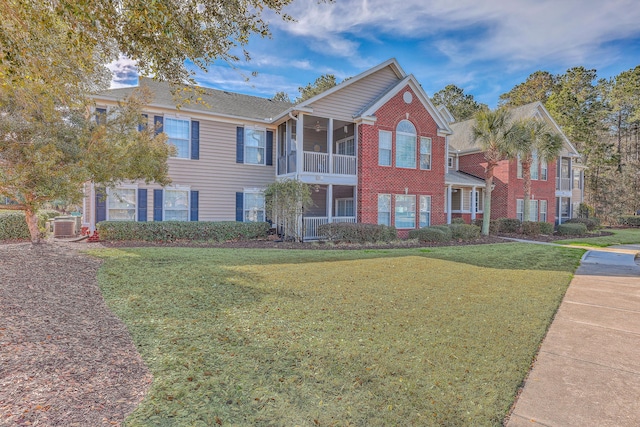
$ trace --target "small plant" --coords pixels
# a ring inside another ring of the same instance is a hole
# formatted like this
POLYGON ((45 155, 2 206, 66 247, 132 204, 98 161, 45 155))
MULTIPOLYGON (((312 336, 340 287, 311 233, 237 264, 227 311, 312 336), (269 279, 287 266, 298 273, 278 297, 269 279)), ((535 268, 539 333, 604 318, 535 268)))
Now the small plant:
POLYGON ((619 224, 622 225, 630 226, 635 227, 640 227, 640 215, 623 215, 625 216, 620 216, 618 219, 619 224))
POLYGON ((453 218, 451 222, 453 224, 466 224, 465 220, 462 218, 453 218))
POLYGON ((594 217, 588 217, 590 218, 583 217, 579 218, 573 218, 565 221, 564 223, 581 223, 586 225, 588 231, 593 231, 599 228, 601 224, 599 219, 594 217))
POLYGON ((453 239, 457 239, 465 241, 470 240, 476 239, 480 237, 481 228, 475 225, 467 224, 452 224, 448 227, 451 229, 453 239))
POLYGON ((559 225, 558 226, 558 234, 563 235, 580 235, 587 234, 587 228, 585 224, 581 223, 564 223, 559 225))
POLYGON ((540 233, 544 235, 549 235, 553 234, 554 230, 554 224, 546 222, 541 222, 539 223, 540 227, 540 233))
POLYGON ((420 229, 415 230, 411 230, 407 236, 411 239, 416 239, 422 242, 446 242, 452 240, 452 233, 450 227, 435 226, 430 227, 424 227, 420 229))

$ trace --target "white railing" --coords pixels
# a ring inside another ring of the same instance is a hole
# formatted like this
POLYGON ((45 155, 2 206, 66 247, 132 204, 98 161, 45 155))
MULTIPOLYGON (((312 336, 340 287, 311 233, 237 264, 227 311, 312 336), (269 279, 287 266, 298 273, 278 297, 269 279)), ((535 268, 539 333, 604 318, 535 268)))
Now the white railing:
POLYGON ((333 174, 352 175, 356 175, 356 157, 348 155, 333 155, 333 174))
POLYGON ((303 217, 303 221, 305 230, 304 237, 305 240, 312 239, 317 239, 321 236, 318 235, 318 226, 328 223, 328 217, 303 217))
POLYGON ((308 152, 306 150, 304 153, 304 172, 321 173, 329 173, 329 157, 327 153, 308 152))
MULTIPOLYGON (((317 239, 321 237, 318 233, 318 226, 329 223, 329 217, 303 217, 303 221, 305 230, 304 239, 307 240, 312 240, 317 239)), ((357 218, 353 217, 333 217, 332 220, 333 223, 355 223, 357 218)))
POLYGON ((564 191, 568 191, 572 189, 572 182, 571 178, 563 178, 557 177, 556 180, 556 190, 564 191))

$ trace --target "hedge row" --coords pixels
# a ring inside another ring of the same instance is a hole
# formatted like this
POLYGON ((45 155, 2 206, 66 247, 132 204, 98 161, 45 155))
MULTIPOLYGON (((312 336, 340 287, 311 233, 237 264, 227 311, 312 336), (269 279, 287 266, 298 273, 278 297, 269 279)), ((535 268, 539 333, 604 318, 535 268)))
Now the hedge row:
POLYGON ((623 225, 636 227, 640 227, 640 215, 626 215, 618 218, 619 225, 623 225))
POLYGON ((588 231, 593 231, 599 228, 600 228, 601 223, 599 219, 591 217, 592 218, 574 218, 564 221, 565 225, 567 223, 581 223, 586 225, 588 231))
POLYGON ((566 222, 559 225, 557 229, 559 235, 582 235, 587 233, 587 226, 583 223, 570 223, 566 222))
POLYGON ((540 222, 526 221, 522 223, 521 230, 522 234, 533 236, 542 234, 546 235, 553 234, 554 230, 554 225, 550 223, 544 222, 540 222))
POLYGON ((267 237, 270 226, 267 222, 236 222, 232 221, 212 222, 203 221, 195 222, 172 221, 154 222, 119 221, 103 221, 96 225, 101 239, 109 241, 152 241, 169 242, 179 240, 214 241, 219 242, 234 240, 247 240, 267 237))
MULTIPOLYGON (((8 212, 0 213, 0 240, 26 239, 30 239, 30 233, 26 221, 24 211, 15 211, 13 212, 8 212)), ((42 234, 45 232, 46 224, 47 220, 60 215, 59 211, 51 210, 43 210, 38 212, 38 226, 42 234)))
POLYGON ((466 241, 475 239, 479 237, 481 229, 475 225, 460 223, 453 223, 455 224, 445 225, 424 227, 420 229, 410 231, 408 237, 412 239, 417 239, 423 242, 445 242, 450 241, 453 239, 466 241))
POLYGON ((319 236, 331 241, 354 243, 366 243, 389 242, 397 239, 397 232, 395 228, 384 225, 356 223, 331 223, 318 226, 318 232, 319 236))

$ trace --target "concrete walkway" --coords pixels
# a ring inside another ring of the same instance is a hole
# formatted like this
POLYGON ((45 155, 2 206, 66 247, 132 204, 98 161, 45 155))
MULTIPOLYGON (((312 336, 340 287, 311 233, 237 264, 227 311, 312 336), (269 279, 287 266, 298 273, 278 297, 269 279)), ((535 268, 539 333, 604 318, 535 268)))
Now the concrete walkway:
POLYGON ((623 427, 640 426, 640 267, 633 258, 640 250, 640 245, 626 245, 589 251, 585 254, 545 339, 522 392, 507 423, 507 427, 538 426, 558 427, 573 426, 623 427))

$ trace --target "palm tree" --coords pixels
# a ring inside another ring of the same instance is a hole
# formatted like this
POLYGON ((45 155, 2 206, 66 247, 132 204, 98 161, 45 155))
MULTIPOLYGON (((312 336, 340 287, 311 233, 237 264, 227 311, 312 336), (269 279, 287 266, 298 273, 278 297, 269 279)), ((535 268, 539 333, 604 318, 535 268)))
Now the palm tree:
POLYGON ((513 158, 516 154, 516 141, 514 129, 511 123, 509 112, 506 109, 502 108, 493 111, 489 110, 482 110, 475 114, 475 123, 472 129, 473 138, 475 142, 479 143, 484 153, 484 157, 487 162, 485 173, 484 212, 483 216, 482 235, 488 235, 490 222, 491 208, 491 198, 494 170, 500 161, 513 158))
POLYGON ((557 158, 562 148, 563 142, 562 138, 559 133, 555 132, 544 122, 537 119, 531 118, 517 122, 514 126, 514 132, 516 144, 516 149, 521 161, 524 195, 523 221, 528 221, 530 217, 531 172, 534 156, 537 156, 538 161, 547 163, 557 158))

